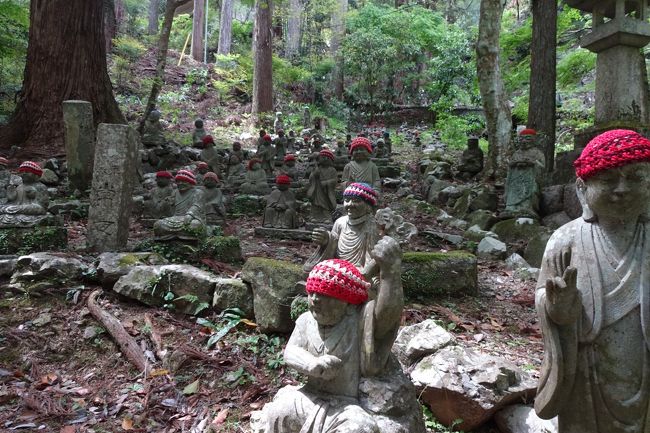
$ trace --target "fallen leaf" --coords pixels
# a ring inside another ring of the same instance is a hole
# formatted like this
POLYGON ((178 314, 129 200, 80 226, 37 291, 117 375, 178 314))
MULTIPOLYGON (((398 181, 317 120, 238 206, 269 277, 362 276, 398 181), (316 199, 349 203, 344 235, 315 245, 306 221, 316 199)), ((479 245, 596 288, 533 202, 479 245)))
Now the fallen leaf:
POLYGON ((182 391, 184 395, 190 395, 194 394, 198 392, 199 386, 199 379, 197 379, 197 380, 187 385, 182 391))
POLYGON ((75 426, 71 426, 69 425, 61 428, 60 433, 76 433, 76 429, 75 426))
POLYGON ((169 370, 165 369, 155 369, 150 372, 150 377, 154 377, 167 375, 171 372, 169 370))
POLYGON ((212 424, 220 424, 224 423, 227 417, 229 412, 228 408, 221 410, 212 422, 212 424))
POLYGON ((133 425, 134 423, 132 418, 130 417, 124 417, 121 424, 123 430, 131 430, 133 429, 133 425))
POLYGON ((248 319, 243 318, 243 319, 240 320, 240 322, 252 327, 257 327, 258 325, 254 322, 248 319))

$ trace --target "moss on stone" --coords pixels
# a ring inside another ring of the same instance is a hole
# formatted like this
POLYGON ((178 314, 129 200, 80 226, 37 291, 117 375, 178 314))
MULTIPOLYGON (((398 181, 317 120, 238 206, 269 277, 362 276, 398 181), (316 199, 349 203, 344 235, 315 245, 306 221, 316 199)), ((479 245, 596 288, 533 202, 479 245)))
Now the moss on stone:
POLYGON ((402 259, 403 263, 424 263, 434 261, 447 261, 451 259, 464 259, 475 260, 475 256, 469 252, 463 251, 452 251, 450 252, 405 252, 402 259))
POLYGON ((141 263, 141 258, 138 256, 134 254, 127 254, 123 256, 118 260, 118 266, 122 267, 125 266, 131 266, 136 264, 141 263))
POLYGON ((22 228, 16 228, 0 229, 0 254, 17 254, 21 255, 35 252, 50 251, 58 251, 67 248, 67 230, 63 227, 54 227, 42 226, 44 227, 22 228))
POLYGON ((239 263, 242 259, 241 248, 239 238, 232 236, 211 236, 201 242, 199 248, 199 254, 220 261, 230 263, 239 263))
POLYGON ((246 262, 246 268, 257 268, 261 267, 266 268, 280 268, 289 270, 293 272, 302 272, 302 266, 289 262, 281 260, 272 259, 261 257, 249 257, 246 262))

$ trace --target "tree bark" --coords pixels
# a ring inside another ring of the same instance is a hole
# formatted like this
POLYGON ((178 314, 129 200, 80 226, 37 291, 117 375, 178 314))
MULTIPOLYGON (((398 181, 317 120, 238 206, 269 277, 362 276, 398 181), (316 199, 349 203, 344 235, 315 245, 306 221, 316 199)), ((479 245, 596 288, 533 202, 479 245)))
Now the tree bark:
POLYGON ((148 34, 153 35, 157 34, 159 25, 158 20, 158 13, 160 5, 160 0, 150 0, 149 4, 148 13, 148 34))
POLYGON ((192 35, 191 50, 192 57, 195 61, 204 62, 204 41, 205 19, 205 0, 194 0, 192 35))
POLYGON ((253 94, 252 111, 254 114, 271 111, 273 110, 273 103, 272 62, 272 15, 273 7, 272 0, 256 0, 256 14, 255 19, 253 48, 254 54, 253 94))
POLYGON ((339 51, 342 40, 345 34, 345 18, 348 8, 348 0, 338 0, 338 7, 334 12, 332 16, 332 27, 331 50, 332 55, 336 62, 333 72, 334 92, 337 99, 342 100, 343 98, 344 86, 344 77, 343 73, 344 67, 344 58, 341 56, 339 51))
POLYGON ((289 0, 289 8, 287 30, 286 38, 285 55, 286 58, 292 58, 298 55, 300 50, 301 26, 302 4, 301 0, 289 0))
POLYGON ((76 99, 92 102, 95 126, 99 123, 127 123, 114 98, 110 79, 107 70, 105 44, 103 29, 103 14, 104 6, 102 1, 72 0, 32 0, 30 4, 30 19, 29 40, 23 86, 16 110, 8 124, 0 129, 0 148, 7 149, 14 145, 23 145, 18 156, 45 157, 63 153, 64 144, 64 128, 62 106, 63 100, 76 99))
POLYGON ((477 46, 477 74, 481 96, 486 118, 489 145, 488 156, 483 174, 485 178, 492 179, 504 176, 507 170, 506 155, 510 147, 512 123, 511 114, 501 74, 499 60, 499 38, 503 9, 502 0, 481 0, 479 24, 479 32, 477 46))
POLYGON ((180 6, 189 2, 191 0, 167 0, 164 17, 158 43, 157 54, 156 73, 143 115, 138 126, 138 132, 142 133, 146 119, 149 115, 156 107, 157 99, 164 84, 166 62, 170 35, 175 11, 180 6))
POLYGON ((532 14, 533 18, 531 52, 531 70, 529 94, 529 103, 527 127, 534 129, 538 132, 539 145, 546 158, 546 168, 550 173, 553 169, 554 161, 556 122, 556 44, 557 22, 557 5, 556 0, 532 0, 532 14))
POLYGON ((220 27, 218 47, 218 54, 222 55, 226 55, 230 54, 232 39, 233 0, 222 0, 221 14, 220 19, 220 27))
POLYGON ((104 22, 103 20, 104 28, 104 33, 106 52, 110 52, 112 49, 112 40, 117 33, 117 28, 118 22, 117 22, 115 2, 112 0, 104 0, 104 22))

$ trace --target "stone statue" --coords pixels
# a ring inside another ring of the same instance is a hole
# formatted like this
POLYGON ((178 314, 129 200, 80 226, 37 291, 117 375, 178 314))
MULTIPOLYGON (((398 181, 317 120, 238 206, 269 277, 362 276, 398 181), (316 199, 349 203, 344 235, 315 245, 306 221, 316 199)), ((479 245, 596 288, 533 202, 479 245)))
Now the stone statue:
POLYGON ((312 239, 320 248, 308 259, 303 268, 308 273, 315 264, 325 259, 338 258, 346 260, 354 264, 363 274, 369 280, 373 277, 376 269, 370 253, 379 239, 378 227, 373 217, 374 209, 377 204, 378 195, 370 185, 362 183, 352 183, 343 192, 345 215, 336 220, 331 231, 317 228, 312 232, 312 239))
POLYGON ((201 150, 200 157, 201 161, 206 162, 208 166, 208 170, 220 174, 221 172, 221 164, 222 158, 218 151, 216 150, 214 140, 211 135, 206 135, 203 139, 203 149, 201 150))
POLYGON ((336 170, 333 166, 334 158, 334 154, 329 150, 325 149, 320 151, 318 159, 318 166, 311 173, 309 177, 309 185, 307 191, 307 196, 310 200, 311 204, 311 211, 310 218, 312 222, 319 223, 332 223, 332 214, 336 208, 336 202, 335 191, 338 181, 338 175, 336 170))
MULTIPOLYGON (((285 363, 307 377, 303 387, 287 387, 281 390, 273 401, 265 406, 261 416, 265 433, 335 433, 380 433, 384 430, 370 408, 362 407, 360 383, 385 374, 404 375, 392 367, 391 349, 399 326, 403 303, 403 293, 401 281, 401 252, 398 242, 386 236, 369 251, 379 268, 379 292, 375 300, 369 300, 368 292, 370 285, 351 262, 338 259, 326 260, 317 264, 310 273, 306 283, 309 311, 299 317, 284 352, 285 363)), ((406 430, 390 430, 414 433, 425 430, 421 418, 418 426, 408 426, 406 430)), ((415 401, 415 392, 410 389, 410 400, 415 401)), ((420 411, 415 403, 415 410, 420 411)))
POLYGON ((334 153, 335 157, 334 162, 334 166, 338 171, 342 171, 347 163, 349 162, 349 152, 344 141, 339 139, 337 142, 337 147, 334 153))
POLYGON ((0 203, 6 202, 7 194, 7 188, 10 184, 11 180, 11 174, 8 169, 9 162, 8 158, 0 157, 0 203))
POLYGON ((295 155, 291 154, 286 154, 284 158, 283 164, 280 169, 280 173, 289 176, 293 181, 297 181, 299 178, 299 174, 298 170, 296 166, 296 160, 295 155))
POLYGON ((229 153, 226 160, 226 167, 228 181, 229 180, 234 177, 239 177, 244 175, 245 171, 244 161, 245 159, 245 155, 240 142, 234 142, 232 145, 232 149, 229 153))
POLYGON ((279 134, 279 131, 284 129, 284 125, 282 117, 283 117, 282 112, 276 112, 276 116, 274 122, 274 130, 276 134, 279 134))
POLYGON ((458 178, 465 180, 469 180, 478 174, 483 170, 484 158, 483 152, 479 146, 479 139, 476 137, 470 137, 467 141, 467 149, 463 151, 461 158, 461 162, 458 168, 458 178))
POLYGON ((305 106, 303 110, 303 124, 304 128, 310 128, 311 126, 311 114, 310 110, 308 106, 305 106))
POLYGON ((536 290, 536 306, 544 339, 545 353, 535 405, 536 412, 546 420, 558 415, 559 433, 649 433, 650 385, 650 288, 648 277, 650 270, 650 225, 647 212, 650 199, 650 140, 630 130, 612 130, 597 136, 585 148, 575 163, 577 178, 576 187, 583 209, 582 217, 565 224, 553 234, 546 247, 536 290))
POLYGON ((160 123, 161 113, 154 108, 146 119, 141 139, 143 145, 147 147, 164 146, 167 142, 163 133, 163 129, 160 123))
POLYGON ((294 130, 290 130, 288 134, 287 143, 287 152, 292 153, 293 153, 297 150, 296 147, 296 138, 294 130))
POLYGON ((160 171, 156 173, 156 185, 151 192, 149 197, 144 203, 144 217, 159 219, 171 216, 173 215, 176 191, 172 183, 173 175, 168 171, 160 171))
POLYGON ((191 240, 195 240, 201 237, 205 232, 205 212, 203 196, 203 192, 200 188, 196 188, 196 181, 195 176, 190 170, 179 170, 175 177, 177 188, 174 205, 174 211, 172 216, 158 220, 154 224, 154 234, 158 240, 169 240, 174 239, 191 240))
POLYGON ((392 139, 390 138, 390 134, 388 131, 384 131, 383 134, 383 139, 389 155, 393 154, 392 153, 392 139))
POLYGON ((207 136, 207 134, 204 128, 204 123, 202 119, 197 119, 194 123, 195 127, 195 131, 193 133, 192 138, 192 142, 194 147, 203 148, 204 144, 203 138, 207 136))
POLYGON ((261 160, 254 158, 248 162, 248 169, 244 177, 244 182, 240 188, 240 193, 244 194, 259 195, 265 195, 270 192, 270 188, 267 182, 266 174, 261 165, 261 160))
POLYGON ((290 190, 291 178, 285 175, 280 175, 276 177, 277 189, 273 190, 266 200, 266 206, 264 214, 262 226, 266 227, 288 229, 296 229, 299 225, 296 209, 296 202, 294 194, 290 190))
MULTIPOLYGON (((256 144, 256 152, 259 153, 261 148, 264 144, 266 140, 265 141, 266 134, 267 136, 266 130, 262 129, 259 131, 259 135, 256 144)), ((270 140, 270 135, 269 138, 270 140)))
POLYGON ((516 149, 510 161, 506 183, 505 214, 514 217, 526 216, 537 217, 539 208, 540 186, 544 174, 545 158, 541 150, 536 147, 535 131, 531 129, 524 129, 516 142, 516 149))
POLYGON ((377 141, 373 156, 376 158, 380 158, 385 159, 390 158, 390 152, 385 144, 384 140, 382 139, 377 140, 377 141))
POLYGON ((43 171, 39 164, 31 161, 25 161, 20 166, 18 171, 22 180, 22 184, 16 185, 11 184, 7 186, 6 193, 6 204, 0 206, 0 228, 14 228, 31 227, 39 225, 49 225, 52 219, 47 210, 49 198, 46 186, 39 181, 43 171))
POLYGON ((415 225, 404 220, 403 216, 396 213, 389 207, 377 210, 375 216, 375 220, 378 226, 380 236, 390 236, 402 245, 407 245, 410 241, 412 237, 416 235, 418 231, 415 225))
POLYGON ((272 138, 268 134, 263 137, 263 141, 256 154, 256 158, 258 158, 261 162, 262 169, 265 171, 267 176, 271 176, 273 169, 273 162, 275 155, 275 150, 272 145, 272 138))
POLYGON ((197 166, 195 177, 197 184, 197 185, 202 186, 203 184, 203 179, 205 174, 209 172, 210 169, 209 164, 203 161, 198 161, 197 166))
POLYGON ((284 130, 280 129, 277 132, 278 136, 273 142, 275 149, 275 159, 282 161, 284 157, 287 152, 288 142, 287 138, 285 135, 284 130))
POLYGON ((220 180, 216 173, 212 172, 207 172, 203 177, 203 194, 204 206, 206 214, 206 221, 208 225, 221 224, 225 221, 226 213, 224 197, 220 188, 219 189, 220 180))
POLYGON ((364 137, 357 137, 351 142, 350 151, 353 159, 344 167, 342 179, 345 187, 353 183, 368 183, 374 190, 379 191, 381 187, 381 180, 379 176, 379 172, 377 166, 369 160, 372 150, 371 141, 364 137))

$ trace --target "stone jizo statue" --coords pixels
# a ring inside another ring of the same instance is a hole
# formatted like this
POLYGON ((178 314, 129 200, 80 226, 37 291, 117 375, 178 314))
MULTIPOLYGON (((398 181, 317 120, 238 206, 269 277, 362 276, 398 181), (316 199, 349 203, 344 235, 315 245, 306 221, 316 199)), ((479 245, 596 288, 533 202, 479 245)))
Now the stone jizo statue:
POLYGON ((146 120, 142 134, 141 140, 144 146, 149 147, 162 146, 168 142, 164 137, 162 125, 160 123, 161 113, 157 110, 153 109, 146 120))
POLYGON ((483 170, 484 158, 483 152, 479 146, 479 139, 476 137, 470 137, 467 141, 467 149, 463 151, 461 158, 461 162, 458 168, 458 176, 460 179, 469 180, 478 174, 483 170))
POLYGON ((379 191, 381 187, 381 180, 379 176, 379 172, 377 166, 369 160, 372 153, 372 146, 370 140, 364 137, 358 137, 351 141, 350 152, 352 156, 352 160, 344 167, 342 181, 346 187, 353 183, 368 183, 375 191, 379 191))
POLYGON ((168 171, 160 171, 156 173, 156 185, 151 192, 150 197, 144 202, 144 216, 147 218, 154 218, 159 219, 171 216, 173 215, 176 191, 172 182, 173 178, 172 174, 168 171))
POLYGON ((270 192, 270 188, 267 182, 266 172, 262 168, 262 161, 256 158, 252 158, 248 163, 248 169, 245 175, 243 183, 240 188, 240 193, 254 195, 265 195, 270 192))
POLYGON ((211 225, 224 223, 226 214, 224 195, 219 187, 220 183, 220 180, 217 174, 213 172, 207 172, 203 177, 203 196, 206 215, 206 222, 211 225))
POLYGON ((376 158, 380 158, 384 159, 390 157, 390 152, 385 143, 383 139, 382 139, 377 140, 377 141, 373 156, 376 158))
POLYGON ((47 210, 49 198, 46 186, 39 181, 43 171, 38 163, 31 161, 25 161, 20 166, 18 171, 23 183, 19 185, 8 185, 6 191, 6 204, 0 206, 0 228, 12 228, 31 227, 39 225, 47 225, 50 220, 47 210))
POLYGON ((286 153, 287 153, 288 141, 283 129, 279 129, 277 132, 278 136, 273 142, 275 149, 275 159, 282 161, 286 153))
POLYGON ((538 217, 540 193, 544 174, 545 160, 544 154, 536 145, 536 132, 531 129, 523 129, 516 141, 516 149, 510 161, 506 183, 506 200, 505 214, 515 217, 538 217))
POLYGON ((222 157, 216 149, 213 137, 211 135, 207 135, 202 139, 203 145, 203 149, 201 150, 200 157, 201 161, 207 163, 208 169, 206 171, 212 171, 216 173, 221 173, 221 169, 222 157))
POLYGON ((197 162, 195 178, 196 179, 197 185, 202 186, 203 184, 203 179, 206 173, 208 173, 210 169, 210 167, 207 162, 201 161, 197 162))
POLYGON ((288 175, 280 175, 276 177, 276 183, 277 189, 273 190, 266 200, 267 202, 262 225, 264 227, 288 229, 294 229, 299 226, 296 208, 296 202, 294 194, 290 191, 291 179, 288 175))
POLYGON ((155 222, 153 227, 155 236, 159 240, 170 240, 174 239, 189 240, 196 240, 205 233, 205 220, 206 218, 204 204, 203 193, 201 189, 196 187, 197 182, 193 173, 188 170, 179 170, 175 177, 175 181, 177 185, 177 189, 174 206, 174 214, 170 217, 161 219, 155 222))
POLYGON ((283 116, 282 112, 276 112, 276 116, 274 122, 274 130, 276 134, 279 134, 279 131, 284 129, 283 116))
POLYGON ((310 218, 312 222, 319 223, 332 223, 332 214, 336 208, 336 202, 335 191, 338 181, 338 175, 336 170, 333 166, 334 158, 334 154, 329 150, 325 149, 320 151, 318 159, 318 165, 311 173, 309 179, 309 185, 307 191, 307 196, 311 203, 311 213, 310 218))
POLYGON ((267 176, 269 176, 272 174, 273 166, 273 161, 275 157, 275 150, 272 144, 272 140, 270 135, 266 134, 263 138, 263 141, 258 149, 256 156, 261 162, 262 169, 265 171, 267 176))
POLYGON ((245 172, 244 159, 245 161, 245 155, 240 142, 234 142, 232 145, 232 149, 229 153, 226 159, 226 165, 227 177, 229 181, 231 178, 243 176, 245 172))
POLYGON ((297 181, 299 178, 299 174, 298 170, 296 166, 296 156, 292 154, 288 154, 284 156, 283 164, 280 169, 280 173, 289 176, 293 181, 297 181))
POLYGON ((545 353, 535 405, 538 415, 547 420, 558 415, 559 433, 650 433, 650 279, 650 225, 648 217, 648 204, 650 200, 650 140, 631 130, 612 130, 597 136, 585 148, 575 163, 577 178, 576 187, 583 209, 582 217, 565 224, 553 234, 546 247, 536 291, 536 306, 544 339, 545 353))
POLYGON ((194 123, 195 127, 195 131, 193 133, 192 138, 192 142, 194 147, 203 148, 204 144, 203 139, 208 135, 204 128, 204 123, 202 119, 197 119, 194 123))
POLYGON ((383 134, 383 139, 387 149, 388 149, 388 153, 389 155, 392 154, 392 139, 390 138, 390 134, 388 131, 384 131, 383 134))

